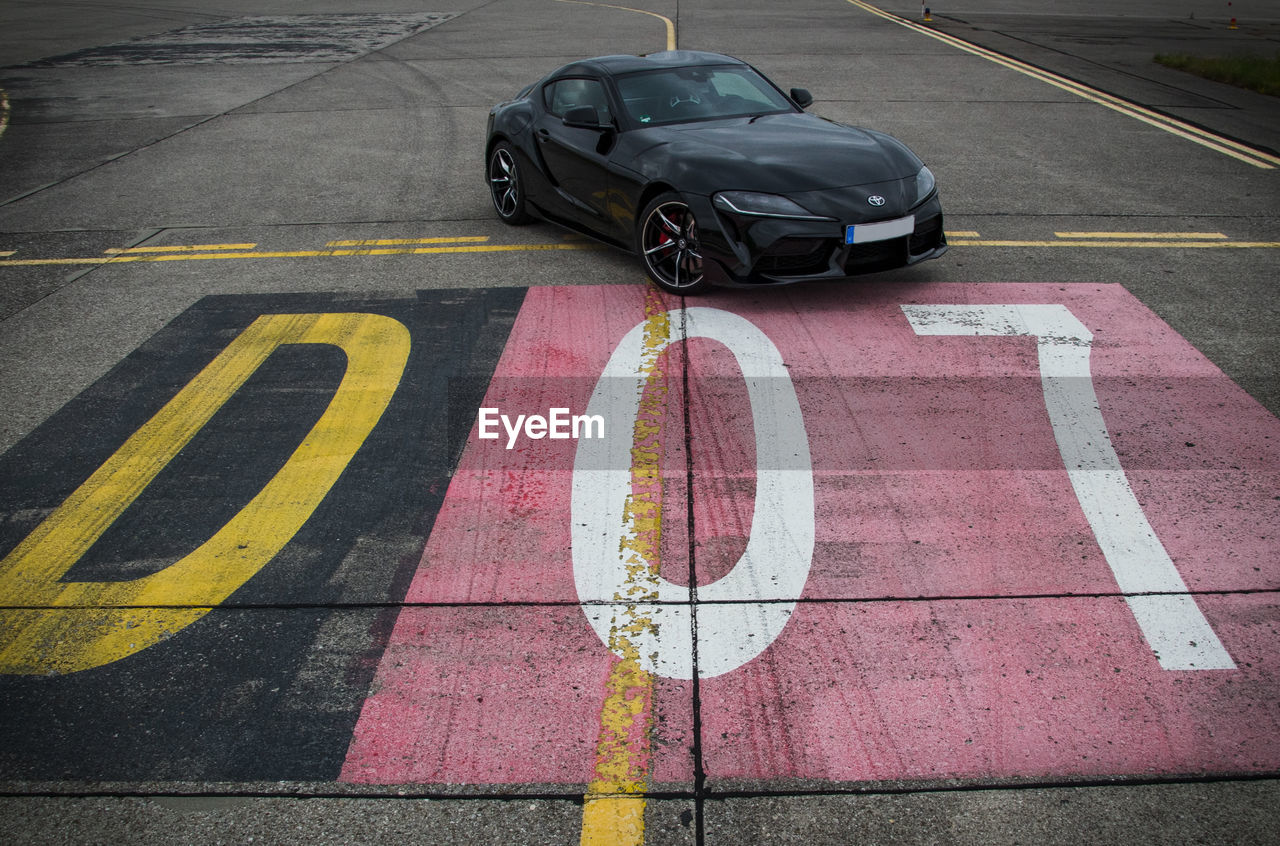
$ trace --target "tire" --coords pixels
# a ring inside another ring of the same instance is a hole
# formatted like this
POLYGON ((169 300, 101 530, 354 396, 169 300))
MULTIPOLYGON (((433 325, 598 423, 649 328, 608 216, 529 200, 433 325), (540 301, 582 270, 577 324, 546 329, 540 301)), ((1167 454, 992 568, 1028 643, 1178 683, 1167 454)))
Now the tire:
POLYGON ((494 208, 503 222, 512 225, 523 225, 533 220, 526 209, 524 190, 517 164, 516 152, 510 144, 504 141, 494 146, 490 154, 486 169, 486 175, 494 208))
POLYGON ((637 247, 651 281, 664 291, 682 295, 692 295, 704 292, 711 287, 703 276, 703 261, 699 249, 697 223, 690 208, 678 194, 668 192, 655 197, 643 211, 637 233, 637 247))

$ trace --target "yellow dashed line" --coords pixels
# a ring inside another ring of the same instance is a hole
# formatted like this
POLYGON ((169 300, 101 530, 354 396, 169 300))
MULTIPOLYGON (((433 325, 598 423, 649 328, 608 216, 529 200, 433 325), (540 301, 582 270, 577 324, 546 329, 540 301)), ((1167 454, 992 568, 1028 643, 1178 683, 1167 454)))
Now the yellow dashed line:
POLYGON ((1055 237, 1066 239, 1105 239, 1109 238, 1124 239, 1133 239, 1137 238, 1148 240, 1160 239, 1175 240, 1206 240, 1210 239, 1227 240, 1227 236, 1222 233, 1138 232, 1055 232, 1055 237))
MULTIPOLYGON (((190 261, 317 258, 519 252, 582 251, 604 249, 594 241, 566 240, 562 242, 533 244, 488 244, 486 235, 433 239, 391 239, 331 241, 327 249, 259 251, 251 244, 234 244, 120 248, 107 250, 104 256, 60 258, 12 258, 17 250, 0 251, 0 267, 75 266, 190 261)), ((1254 241, 1230 240, 1223 233, 1195 232, 1056 232, 1056 239, 983 239, 976 230, 947 231, 948 242, 953 246, 980 247, 1038 247, 1205 249, 1280 249, 1280 241, 1254 241)))
POLYGON ((257 247, 257 243, 243 243, 239 244, 215 244, 193 245, 159 246, 141 246, 125 248, 109 248, 103 252, 111 255, 180 252, 199 252, 220 250, 237 251, 251 250, 257 247))
POLYGON ((612 665, 601 715, 594 776, 585 794, 580 846, 643 846, 646 800, 643 794, 648 784, 651 758, 650 735, 653 719, 653 675, 641 668, 639 650, 631 637, 652 630, 655 624, 643 604, 658 599, 663 479, 661 471, 661 424, 665 415, 667 384, 661 354, 669 340, 671 327, 666 307, 652 286, 646 292, 646 316, 641 363, 647 377, 633 431, 631 490, 624 512, 626 524, 622 544, 628 574, 625 589, 615 597, 630 604, 611 621, 609 645, 614 655, 623 656, 612 665))
POLYGON ((545 244, 475 245, 428 247, 329 249, 319 250, 147 254, 123 253, 106 257, 0 260, 0 267, 55 265, 96 265, 177 261, 301 258, 359 256, 423 255, 434 254, 578 250, 600 249, 596 244, 549 243, 545 244))
POLYGON ((364 247, 387 246, 400 246, 422 244, 475 243, 488 242, 489 236, 462 236, 460 237, 439 237, 408 239, 343 240, 331 241, 326 244, 327 247, 364 247))

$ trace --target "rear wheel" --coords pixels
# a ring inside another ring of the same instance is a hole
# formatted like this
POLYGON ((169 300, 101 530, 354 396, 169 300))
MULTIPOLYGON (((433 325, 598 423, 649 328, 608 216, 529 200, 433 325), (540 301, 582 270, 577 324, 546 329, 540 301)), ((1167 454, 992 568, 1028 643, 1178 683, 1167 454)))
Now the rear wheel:
POLYGON ((691 209, 676 193, 664 193, 649 203, 642 214, 638 237, 638 247, 649 277, 657 286, 669 292, 685 295, 701 293, 710 287, 703 274, 703 261, 699 246, 697 224, 691 209))
POLYGON ((487 168, 487 175, 493 204, 499 216, 506 224, 517 225, 527 223, 532 219, 526 209, 523 188, 514 150, 507 142, 501 142, 492 149, 487 168))

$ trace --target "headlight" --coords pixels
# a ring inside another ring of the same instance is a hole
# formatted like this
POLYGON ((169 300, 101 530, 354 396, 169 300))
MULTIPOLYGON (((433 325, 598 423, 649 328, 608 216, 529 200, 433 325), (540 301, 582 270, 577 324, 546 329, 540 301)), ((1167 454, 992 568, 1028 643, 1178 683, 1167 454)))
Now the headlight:
POLYGON ((915 200, 912 205, 917 205, 926 199, 933 191, 936 185, 936 180, 930 169, 926 166, 922 166, 916 176, 916 195, 915 200))
POLYGON ((783 196, 759 193, 730 191, 714 194, 713 204, 719 210, 733 214, 747 216, 791 219, 828 221, 834 219, 815 215, 795 202, 783 196))

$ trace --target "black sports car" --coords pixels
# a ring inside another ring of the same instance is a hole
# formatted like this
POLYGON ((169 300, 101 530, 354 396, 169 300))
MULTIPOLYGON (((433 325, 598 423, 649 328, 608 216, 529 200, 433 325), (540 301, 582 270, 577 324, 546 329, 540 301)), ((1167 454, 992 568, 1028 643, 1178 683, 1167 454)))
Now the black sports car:
POLYGON ((663 289, 690 295, 715 284, 745 286, 847 276, 893 268, 940 256, 946 250, 941 208, 933 174, 903 143, 885 134, 843 125, 803 112, 813 99, 803 88, 784 93, 746 62, 715 53, 671 51, 644 56, 607 56, 568 64, 489 111, 486 151, 487 175, 494 207, 503 221, 519 225, 537 216, 641 255, 651 279, 663 289))

